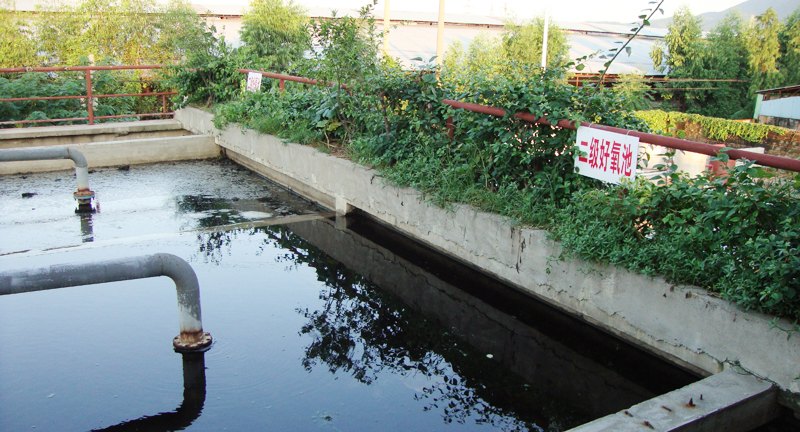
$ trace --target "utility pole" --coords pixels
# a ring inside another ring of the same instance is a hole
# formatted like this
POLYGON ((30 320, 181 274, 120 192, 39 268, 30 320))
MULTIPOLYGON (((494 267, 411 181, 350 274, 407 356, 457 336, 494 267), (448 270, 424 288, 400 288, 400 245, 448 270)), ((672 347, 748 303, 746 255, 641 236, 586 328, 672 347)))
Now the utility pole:
POLYGON ((439 10, 438 23, 437 40, 436 63, 441 66, 443 62, 443 38, 444 22, 445 4, 445 0, 439 0, 439 10))
POLYGON ((545 9, 544 18, 543 40, 542 47, 542 69, 546 71, 547 65, 547 52, 549 24, 549 16, 545 9))
POLYGON ((384 55, 388 57, 389 56, 388 52, 389 48, 389 38, 390 16, 390 0, 385 0, 384 9, 384 17, 383 40, 383 47, 384 55))

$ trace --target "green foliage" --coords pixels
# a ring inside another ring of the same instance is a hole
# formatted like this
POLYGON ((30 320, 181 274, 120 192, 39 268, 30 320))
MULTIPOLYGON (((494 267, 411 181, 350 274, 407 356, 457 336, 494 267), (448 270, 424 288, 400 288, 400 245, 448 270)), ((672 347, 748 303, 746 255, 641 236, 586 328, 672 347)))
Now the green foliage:
POLYGON ((683 138, 679 133, 684 132, 677 130, 677 123, 688 122, 700 125, 702 133, 707 138, 723 141, 732 136, 754 143, 760 143, 771 133, 782 135, 787 131, 779 127, 761 124, 734 121, 720 118, 708 117, 700 115, 677 112, 667 112, 659 110, 652 110, 648 111, 637 111, 635 115, 645 121, 651 129, 665 135, 670 135, 683 138))
MULTIPOLYGON (((53 96, 73 96, 86 94, 86 81, 83 73, 65 72, 54 74, 36 72, 32 73, 4 74, 0 78, 0 98, 38 97, 53 96)), ((88 117, 85 99, 59 99, 55 100, 12 102, 0 102, 0 121, 21 120, 37 120, 78 117, 88 117)), ((103 116, 132 114, 134 101, 126 96, 119 98, 104 98, 94 99, 93 111, 95 116, 103 116)), ((120 86, 114 74, 108 71, 93 72, 92 81, 95 93, 100 94, 114 93, 120 86)), ((69 122, 41 123, 33 124, 37 127, 55 124, 75 124, 74 120, 69 122)), ((82 124, 86 120, 77 122, 82 124)))
POLYGON ((459 40, 451 44, 444 56, 443 63, 448 75, 465 77, 477 73, 496 75, 508 73, 503 67, 507 65, 501 40, 491 36, 484 32, 480 32, 470 43, 465 51, 459 40))
POLYGON ((240 49, 234 49, 222 39, 206 50, 191 52, 187 60, 178 65, 169 67, 169 85, 177 90, 178 94, 173 101, 178 109, 188 104, 203 104, 207 106, 213 103, 222 103, 233 99, 241 93, 241 84, 245 77, 236 69, 253 65, 248 63, 248 58, 240 49))
POLYGON ((31 33, 21 14, 15 11, 14 0, 0 0, 0 67, 12 67, 29 66, 35 63, 35 49, 31 33))
POLYGON ((664 44, 657 45, 651 53, 655 66, 668 71, 668 78, 679 79, 659 85, 667 98, 674 95, 680 100, 682 111, 714 117, 733 118, 748 118, 752 116, 755 103, 754 93, 759 90, 800 83, 800 74, 796 65, 800 59, 800 9, 794 12, 783 25, 779 22, 775 12, 771 9, 745 23, 737 11, 728 14, 703 40, 699 31, 700 19, 691 15, 688 7, 683 7, 675 16, 664 44), (680 79, 692 79, 701 81, 680 81, 680 79), (719 80, 739 80, 733 82, 719 80))
POLYGON ((659 41, 652 49, 650 55, 653 61, 655 67, 662 71, 668 68, 672 69, 682 67, 687 60, 697 56, 700 50, 699 43, 702 31, 701 29, 702 19, 691 14, 688 6, 684 5, 679 8, 674 14, 672 22, 668 28, 668 32, 663 43, 659 41))
POLYGON ((779 35, 781 48, 779 60, 779 68, 784 75, 784 85, 788 86, 800 84, 800 54, 800 6, 787 19, 779 35))
POLYGON ((749 99, 747 95, 748 86, 747 82, 730 82, 717 80, 749 80, 748 51, 746 50, 744 34, 746 30, 739 14, 735 11, 729 14, 711 31, 706 39, 700 39, 700 18, 693 16, 687 6, 677 13, 666 37, 667 46, 658 45, 650 55, 664 71, 669 68, 668 77, 678 80, 661 84, 657 87, 669 90, 668 96, 676 95, 682 102, 681 110, 686 112, 725 118, 740 116, 749 99), (669 47, 668 55, 662 50, 669 47), (683 79, 694 79, 702 81, 687 81, 683 79))
POLYGON ((644 83, 644 72, 637 73, 621 74, 619 80, 612 86, 613 90, 623 96, 626 102, 625 105, 628 110, 643 110, 651 108, 650 102, 654 99, 648 85, 644 83))
POLYGON ((55 1, 37 6, 37 15, 33 22, 41 64, 77 65, 91 54, 98 59, 110 59, 118 64, 131 65, 169 63, 188 53, 202 49, 212 42, 212 34, 186 0, 172 0, 164 4, 151 0, 82 0, 77 3, 59 3, 55 1))
MULTIPOLYGON (((443 58, 444 67, 450 80, 467 79, 471 75, 478 73, 494 76, 506 75, 515 76, 523 72, 517 66, 524 65, 541 65, 544 28, 544 17, 537 17, 519 26, 508 21, 501 36, 497 39, 481 31, 466 48, 458 41, 451 44, 443 58)), ((569 45, 566 34, 551 20, 548 27, 548 48, 547 63, 548 67, 555 67, 559 70, 566 64, 569 51, 569 45)))
MULTIPOLYGON (((554 235, 571 255, 620 266, 651 275, 662 275, 672 282, 701 286, 745 308, 800 320, 800 302, 798 278, 800 274, 800 251, 797 247, 800 234, 797 218, 800 208, 797 188, 789 182, 767 182, 765 171, 748 163, 730 169, 727 177, 700 176, 691 179, 674 174, 664 176, 658 184, 642 181, 606 190, 590 190, 577 193, 569 209, 561 214, 553 229, 554 235)), ((719 160, 727 162, 727 155, 722 154, 719 160)))
POLYGON ((242 40, 252 55, 259 58, 270 67, 275 70, 280 71, 287 69, 293 61, 297 61, 302 55, 304 51, 311 47, 311 41, 308 30, 308 19, 305 8, 291 0, 251 0, 249 7, 243 17, 243 24, 240 34, 242 40))
MULTIPOLYGON (((541 64, 545 20, 543 16, 539 16, 518 26, 507 22, 502 35, 502 41, 506 56, 510 59, 518 62, 532 64, 541 64)), ((569 49, 569 42, 567 36, 551 19, 548 24, 547 53, 547 67, 561 67, 568 61, 569 49)))

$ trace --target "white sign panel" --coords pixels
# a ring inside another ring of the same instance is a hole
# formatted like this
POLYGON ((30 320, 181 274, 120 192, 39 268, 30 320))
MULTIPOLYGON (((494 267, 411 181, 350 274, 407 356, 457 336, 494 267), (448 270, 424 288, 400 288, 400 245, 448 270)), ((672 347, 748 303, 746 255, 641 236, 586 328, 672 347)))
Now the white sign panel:
POLYGON ((638 137, 615 133, 593 128, 583 127, 578 127, 576 144, 585 155, 576 157, 575 165, 579 170, 579 174, 612 183, 619 184, 623 178, 634 180, 635 176, 638 154, 639 141, 638 137))
POLYGON ((254 72, 249 72, 247 80, 246 89, 247 91, 256 92, 260 90, 261 86, 262 74, 254 72))

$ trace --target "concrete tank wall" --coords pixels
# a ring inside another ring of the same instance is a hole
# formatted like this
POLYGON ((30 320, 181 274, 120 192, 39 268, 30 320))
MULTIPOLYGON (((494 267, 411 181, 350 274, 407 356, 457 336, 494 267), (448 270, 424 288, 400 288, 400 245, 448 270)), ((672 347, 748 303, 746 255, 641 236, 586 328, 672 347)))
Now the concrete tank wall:
MULTIPOLYGON (((425 201, 422 194, 412 189, 388 185, 376 171, 298 144, 284 143, 279 139, 232 126, 221 132, 211 123, 212 115, 197 109, 187 108, 176 113, 175 118, 193 132, 213 135, 230 158, 329 207, 342 211, 355 207, 400 231, 445 253, 474 266, 530 294, 658 355, 707 376, 729 368, 742 369, 775 383, 782 389, 783 403, 800 412, 800 337, 787 337, 786 333, 771 328, 772 316, 745 311, 694 286, 674 286, 659 278, 653 278, 611 266, 599 265, 581 260, 558 261, 560 246, 548 239, 545 231, 518 226, 505 218, 463 205, 443 209, 425 201)), ((778 321, 783 328, 790 328, 790 322, 778 321)))

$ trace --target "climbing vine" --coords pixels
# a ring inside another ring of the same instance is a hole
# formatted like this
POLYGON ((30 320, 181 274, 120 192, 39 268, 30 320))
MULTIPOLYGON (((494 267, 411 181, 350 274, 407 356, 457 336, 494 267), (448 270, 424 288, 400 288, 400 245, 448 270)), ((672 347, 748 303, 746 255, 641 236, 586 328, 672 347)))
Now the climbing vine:
POLYGON ((775 126, 743 122, 680 112, 667 112, 660 110, 648 110, 646 111, 636 111, 636 116, 645 121, 651 129, 660 134, 683 138, 683 131, 678 129, 678 123, 684 122, 698 124, 704 136, 711 139, 723 141, 732 136, 737 137, 749 142, 759 143, 766 139, 771 132, 780 135, 785 135, 785 129, 775 126))

